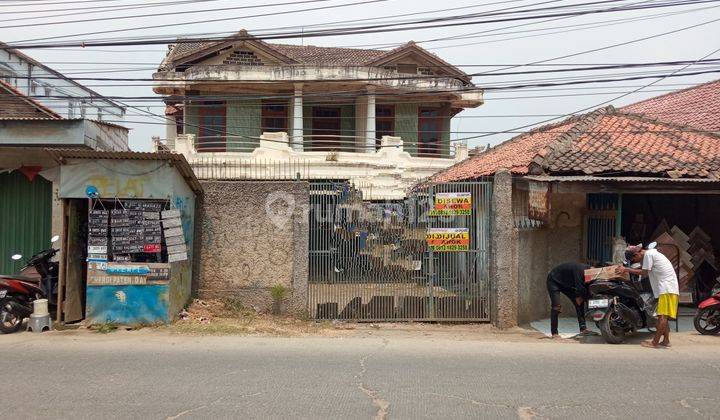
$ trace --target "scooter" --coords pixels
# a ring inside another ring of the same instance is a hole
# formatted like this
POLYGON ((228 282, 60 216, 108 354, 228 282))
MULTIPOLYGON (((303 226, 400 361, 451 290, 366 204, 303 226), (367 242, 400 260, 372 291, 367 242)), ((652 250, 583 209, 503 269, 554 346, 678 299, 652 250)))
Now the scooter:
POLYGON ((712 296, 704 300, 698 305, 698 309, 694 319, 694 327, 700 334, 707 335, 715 335, 720 333, 720 283, 718 283, 712 292, 712 296))
POLYGON ((588 310, 585 317, 595 322, 606 342, 612 344, 621 344, 627 336, 634 334, 638 329, 647 328, 654 328, 657 320, 654 316, 656 300, 652 293, 639 276, 631 275, 630 282, 619 280, 597 280, 588 285, 591 297, 588 301, 588 310))
MULTIPOLYGON (((16 332, 21 328, 23 320, 33 313, 32 302, 38 299, 48 299, 49 305, 51 309, 55 308, 57 303, 57 289, 59 264, 50 260, 57 254, 58 249, 50 248, 32 256, 17 275, 0 275, 0 333, 11 333, 16 332), (30 275, 30 271, 35 271, 40 277, 30 275)), ((23 257, 19 254, 15 254, 11 258, 16 262, 23 257)), ((52 244, 60 238, 56 235, 51 240, 52 244)))

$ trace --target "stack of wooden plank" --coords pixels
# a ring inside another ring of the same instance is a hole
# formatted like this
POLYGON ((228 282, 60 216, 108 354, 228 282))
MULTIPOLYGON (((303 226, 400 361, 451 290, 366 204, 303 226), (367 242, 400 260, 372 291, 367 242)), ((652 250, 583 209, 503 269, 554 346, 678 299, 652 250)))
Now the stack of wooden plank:
POLYGON ((690 247, 689 247, 688 251, 692 256, 692 260, 695 267, 699 267, 704 261, 717 271, 718 268, 710 236, 699 227, 695 227, 688 237, 690 247))
POLYGON ((658 243, 657 249, 670 259, 674 266, 679 268, 679 285, 681 302, 688 302, 692 300, 692 294, 696 275, 703 266, 703 273, 712 272, 719 272, 715 255, 710 236, 699 227, 695 227, 689 235, 677 226, 670 228, 666 221, 662 221, 653 234, 654 241, 658 243))
POLYGON ((668 232, 663 233, 655 239, 658 251, 662 253, 672 262, 673 266, 679 268, 679 274, 678 278, 681 294, 690 292, 691 288, 690 283, 694 275, 692 257, 688 252, 690 246, 687 235, 675 226, 668 232))

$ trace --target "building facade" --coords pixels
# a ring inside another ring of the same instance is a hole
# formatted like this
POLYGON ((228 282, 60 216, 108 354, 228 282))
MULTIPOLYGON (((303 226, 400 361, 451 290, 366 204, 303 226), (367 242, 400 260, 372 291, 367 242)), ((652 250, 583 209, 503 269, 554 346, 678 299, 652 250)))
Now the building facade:
POLYGON ((166 96, 168 125, 165 146, 184 153, 191 164, 212 157, 224 162, 234 159, 258 158, 276 162, 301 161, 327 170, 317 172, 321 178, 348 179, 371 184, 380 177, 395 187, 384 192, 388 196, 402 196, 402 188, 456 162, 456 157, 465 158, 465 146, 454 146, 450 140, 450 120, 465 108, 477 107, 483 103, 482 91, 474 86, 469 75, 411 42, 390 51, 275 44, 265 42, 242 31, 224 40, 212 42, 189 42, 183 39, 172 45, 154 77, 154 91, 166 96), (391 149, 397 153, 382 154, 391 149))

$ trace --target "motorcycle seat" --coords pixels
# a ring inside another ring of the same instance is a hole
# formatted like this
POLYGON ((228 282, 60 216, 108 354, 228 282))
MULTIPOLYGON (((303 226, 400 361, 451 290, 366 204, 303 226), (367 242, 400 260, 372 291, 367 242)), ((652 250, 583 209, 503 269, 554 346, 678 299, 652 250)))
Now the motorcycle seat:
POLYGON ((21 281, 35 283, 40 283, 41 279, 36 277, 21 276, 1 275, 0 274, 0 279, 18 280, 21 281))

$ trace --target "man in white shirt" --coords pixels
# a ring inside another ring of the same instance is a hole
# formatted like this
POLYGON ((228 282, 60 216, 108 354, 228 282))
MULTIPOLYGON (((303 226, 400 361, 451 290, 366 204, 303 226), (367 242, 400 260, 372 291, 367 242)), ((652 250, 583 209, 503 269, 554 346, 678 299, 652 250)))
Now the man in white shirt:
POLYGON ((675 269, 669 259, 656 249, 643 249, 639 247, 628 247, 625 258, 634 263, 642 262, 642 269, 625 268, 624 270, 632 274, 649 277, 654 296, 658 299, 657 313, 658 321, 656 333, 653 340, 640 343, 646 347, 657 348, 661 346, 670 347, 669 332, 669 318, 676 319, 679 297, 679 286, 675 269))

